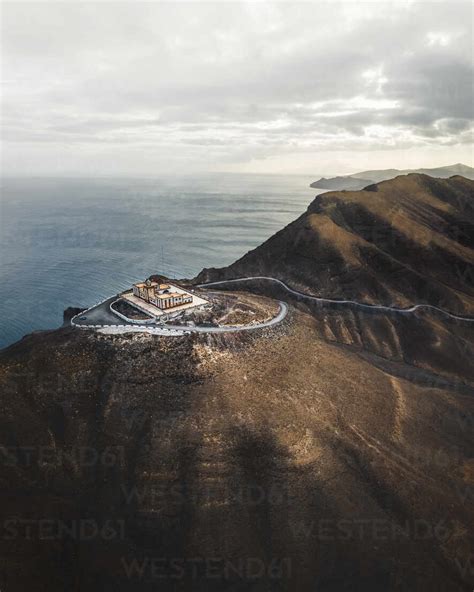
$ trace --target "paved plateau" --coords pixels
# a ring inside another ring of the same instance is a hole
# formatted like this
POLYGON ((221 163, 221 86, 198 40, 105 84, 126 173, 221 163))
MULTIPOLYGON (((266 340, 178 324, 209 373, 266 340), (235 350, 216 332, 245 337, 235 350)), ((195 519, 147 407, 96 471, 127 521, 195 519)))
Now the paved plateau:
POLYGON ((277 315, 271 319, 265 322, 239 326, 206 327, 204 326, 188 326, 168 324, 154 323, 143 325, 132 323, 126 324, 113 314, 110 310, 110 304, 118 298, 115 296, 89 308, 71 319, 71 325, 81 328, 88 329, 95 329, 101 332, 112 334, 130 332, 147 332, 153 334, 168 336, 175 336, 193 333, 222 333, 255 330, 273 326, 281 322, 287 315, 288 311, 288 307, 285 302, 279 301, 279 311, 277 315))

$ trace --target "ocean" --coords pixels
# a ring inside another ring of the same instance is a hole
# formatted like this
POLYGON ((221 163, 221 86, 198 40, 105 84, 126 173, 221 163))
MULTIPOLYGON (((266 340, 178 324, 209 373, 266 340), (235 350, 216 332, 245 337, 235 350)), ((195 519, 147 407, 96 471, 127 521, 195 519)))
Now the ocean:
POLYGON ((1 179, 0 234, 0 347, 5 347, 33 330, 51 329, 62 325, 63 310, 69 306, 87 307, 126 288, 153 273, 163 273, 171 277, 194 277, 202 268, 228 265, 293 220, 305 210, 317 192, 308 185, 318 176, 278 175, 211 174, 185 177, 73 179, 69 178, 1 179))

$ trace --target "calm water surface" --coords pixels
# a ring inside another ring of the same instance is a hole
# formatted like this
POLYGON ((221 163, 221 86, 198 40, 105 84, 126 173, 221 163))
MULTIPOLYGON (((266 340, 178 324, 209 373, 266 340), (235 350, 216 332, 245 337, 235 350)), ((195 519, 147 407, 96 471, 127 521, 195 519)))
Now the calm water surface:
POLYGON ((233 174, 178 178, 135 179, 5 179, 1 181, 0 273, 0 347, 10 344, 33 330, 58 327, 62 322, 63 310, 69 306, 88 306, 127 287, 152 273, 161 271, 173 277, 192 277, 204 267, 227 265, 270 236, 305 210, 316 192, 307 186, 316 177, 268 175, 239 175, 233 174))

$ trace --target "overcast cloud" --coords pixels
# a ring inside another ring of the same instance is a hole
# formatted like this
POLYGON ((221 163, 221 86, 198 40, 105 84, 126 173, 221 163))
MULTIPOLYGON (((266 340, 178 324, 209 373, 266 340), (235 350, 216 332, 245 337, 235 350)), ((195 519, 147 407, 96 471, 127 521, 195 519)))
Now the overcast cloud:
POLYGON ((473 101, 472 6, 471 2, 306 3, 143 3, 19 2, 2 4, 2 166, 4 174, 150 174, 168 172, 231 171, 328 173, 354 172, 366 168, 436 166, 460 161, 472 165, 473 101))

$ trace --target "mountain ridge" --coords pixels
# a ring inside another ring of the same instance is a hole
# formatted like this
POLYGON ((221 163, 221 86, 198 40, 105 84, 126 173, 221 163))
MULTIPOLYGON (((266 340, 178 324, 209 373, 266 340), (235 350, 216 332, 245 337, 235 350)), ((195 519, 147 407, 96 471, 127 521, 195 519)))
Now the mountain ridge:
POLYGON ((203 270, 197 279, 202 282, 251 275, 267 275, 288 281, 295 288, 319 296, 405 307, 417 303, 433 304, 453 312, 472 314, 474 310, 474 279, 473 275, 474 253, 474 182, 458 175, 444 180, 414 173, 374 184, 358 191, 331 191, 318 195, 300 217, 227 268, 203 270))
POLYGON ((338 190, 352 189, 355 190, 363 189, 365 186, 393 178, 397 176, 411 173, 426 174, 430 176, 442 178, 448 178, 452 176, 460 175, 470 179, 474 179, 474 168, 460 163, 443 167, 412 169, 392 169, 368 170, 348 175, 338 176, 330 178, 322 178, 310 184, 310 187, 316 188, 338 190))

